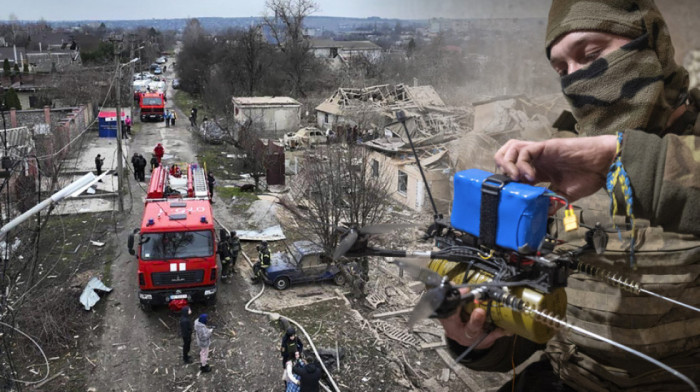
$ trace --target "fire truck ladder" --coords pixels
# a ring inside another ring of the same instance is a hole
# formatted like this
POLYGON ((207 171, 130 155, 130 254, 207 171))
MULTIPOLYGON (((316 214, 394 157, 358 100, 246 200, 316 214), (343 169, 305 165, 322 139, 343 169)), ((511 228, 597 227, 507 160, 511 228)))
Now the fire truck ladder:
POLYGON ((208 193, 206 176, 202 167, 198 167, 193 170, 193 178, 194 198, 208 198, 209 193, 208 193))

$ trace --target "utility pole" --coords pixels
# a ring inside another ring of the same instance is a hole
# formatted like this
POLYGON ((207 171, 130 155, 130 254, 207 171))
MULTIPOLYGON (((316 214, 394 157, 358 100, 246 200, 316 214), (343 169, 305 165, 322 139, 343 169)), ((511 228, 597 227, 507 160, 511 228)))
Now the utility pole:
MULTIPOLYGON (((134 32, 129 34, 130 50, 129 59, 134 59, 134 46, 135 36, 134 32)), ((131 93, 130 96, 134 94, 133 87, 133 83, 134 69, 135 65, 133 61, 130 64, 130 86, 132 86, 130 90, 131 93)), ((134 106, 134 102, 133 97, 130 101, 130 113, 132 116, 133 121, 134 106)))
POLYGON ((115 37, 108 39, 113 43, 114 49, 116 72, 116 104, 117 144, 118 174, 118 202, 119 212, 124 212, 123 187, 123 162, 122 139, 121 114, 121 109, 120 105, 121 91, 120 87, 121 81, 121 65, 119 59, 119 46, 123 39, 118 36, 113 36, 115 37))

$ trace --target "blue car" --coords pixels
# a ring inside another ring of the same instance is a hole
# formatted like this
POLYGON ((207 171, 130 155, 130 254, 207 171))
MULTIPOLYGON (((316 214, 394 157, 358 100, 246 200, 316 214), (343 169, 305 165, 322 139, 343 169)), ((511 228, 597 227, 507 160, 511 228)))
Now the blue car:
POLYGON ((343 285, 346 281, 345 277, 336 265, 327 263, 322 260, 324 252, 322 247, 310 241, 296 241, 288 248, 290 252, 279 252, 272 255, 271 259, 271 263, 263 277, 264 281, 279 290, 285 290, 292 284, 309 282, 332 281, 338 285, 343 285))

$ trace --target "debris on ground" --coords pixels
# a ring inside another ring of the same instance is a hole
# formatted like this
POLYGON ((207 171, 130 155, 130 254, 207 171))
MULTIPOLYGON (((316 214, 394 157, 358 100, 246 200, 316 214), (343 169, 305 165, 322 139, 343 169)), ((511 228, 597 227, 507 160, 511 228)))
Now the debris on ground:
POLYGON ((84 305, 85 310, 89 310, 100 300, 100 296, 96 292, 95 290, 106 292, 111 292, 113 288, 107 287, 98 277, 93 277, 87 284, 80 297, 80 303, 84 305))

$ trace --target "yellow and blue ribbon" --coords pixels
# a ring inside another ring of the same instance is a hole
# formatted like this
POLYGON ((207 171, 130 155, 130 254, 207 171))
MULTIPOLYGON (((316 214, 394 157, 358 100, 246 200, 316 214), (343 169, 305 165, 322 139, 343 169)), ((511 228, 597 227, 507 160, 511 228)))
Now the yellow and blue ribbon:
MULTIPOLYGON (((617 200, 614 194, 615 187, 619 184, 621 190, 623 194, 625 206, 625 215, 629 218, 631 225, 630 250, 630 264, 631 268, 636 269, 636 265, 634 255, 635 229, 635 224, 633 210, 633 193, 629 177, 622 163, 622 152, 623 132, 618 132, 617 139, 617 143, 615 159, 611 166, 606 179, 606 189, 611 198, 611 213, 613 217, 617 214, 618 209, 617 200)), ((620 241, 622 241, 621 229, 615 225, 613 220, 613 225, 617 230, 620 241)))

